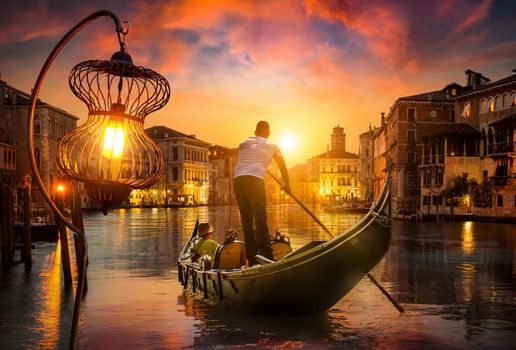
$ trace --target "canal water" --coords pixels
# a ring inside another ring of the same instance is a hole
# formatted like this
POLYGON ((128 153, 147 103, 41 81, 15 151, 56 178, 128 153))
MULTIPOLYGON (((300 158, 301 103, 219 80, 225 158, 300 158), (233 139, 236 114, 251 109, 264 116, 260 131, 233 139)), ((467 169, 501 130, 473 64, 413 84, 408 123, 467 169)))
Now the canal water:
MULTIPOLYGON (((177 256, 198 218, 202 221, 210 221, 215 227, 215 239, 222 240, 225 230, 231 227, 241 230, 237 208, 229 206, 179 209, 145 209, 115 210, 105 217, 100 213, 84 213, 90 252, 88 275, 89 290, 84 300, 79 329, 79 345, 81 349, 319 349, 333 348, 428 349, 514 348, 516 340, 516 225, 465 222, 455 223, 426 223, 422 224, 395 222, 391 247, 385 259, 373 270, 373 274, 407 311, 401 315, 366 277, 347 295, 325 314, 317 317, 294 318, 254 316, 216 310, 184 293, 177 279, 177 256)), ((38 243, 33 252, 34 264, 31 273, 25 273, 23 264, 17 264, 6 272, 0 272, 0 349, 66 349, 68 344, 73 304, 73 292, 63 286, 59 250, 54 243, 38 243)), ((270 229, 289 233, 294 249, 312 240, 325 239, 325 233, 302 211, 294 205, 277 205, 268 207, 270 229)), ((354 224, 361 216, 319 212, 318 208, 312 208, 331 231, 339 232, 354 224)))

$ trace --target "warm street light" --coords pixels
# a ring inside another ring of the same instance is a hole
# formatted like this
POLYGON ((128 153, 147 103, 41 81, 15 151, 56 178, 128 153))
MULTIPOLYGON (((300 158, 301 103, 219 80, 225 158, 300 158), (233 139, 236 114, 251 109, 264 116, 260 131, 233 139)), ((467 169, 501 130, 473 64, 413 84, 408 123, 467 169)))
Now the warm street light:
POLYGON ((164 77, 149 69, 134 65, 125 45, 124 40, 120 40, 120 51, 114 53, 110 60, 90 60, 77 64, 72 70, 69 77, 69 83, 73 93, 88 106, 88 119, 84 124, 63 137, 58 146, 57 154, 59 167, 75 180, 84 182, 86 191, 91 198, 101 205, 105 215, 108 208, 127 199, 132 189, 146 188, 157 182, 163 171, 164 162, 161 150, 144 132, 144 121, 147 115, 162 108, 168 101, 170 96, 170 86, 164 77))
POLYGON ((63 190, 65 190, 63 185, 61 184, 60 183, 57 187, 57 192, 61 193, 65 191, 63 190))
POLYGON ((120 50, 113 55, 110 60, 92 60, 83 62, 75 66, 70 74, 69 81, 72 92, 88 106, 88 118, 86 122, 63 137, 58 146, 57 159, 59 166, 73 179, 84 182, 88 194, 101 205, 105 214, 108 207, 127 199, 132 188, 144 188, 156 182, 161 175, 163 168, 163 157, 159 148, 144 132, 143 122, 147 115, 161 108, 168 102, 170 95, 170 86, 164 77, 149 69, 134 65, 125 45, 125 36, 127 32, 116 15, 109 10, 99 10, 86 17, 69 30, 52 50, 41 69, 32 92, 31 107, 28 118, 27 135, 29 157, 35 180, 39 187, 43 196, 59 220, 65 224, 78 239, 80 246, 75 249, 84 253, 77 261, 78 275, 69 348, 75 349, 81 301, 83 295, 88 248, 83 229, 73 224, 62 212, 52 199, 42 180, 36 164, 33 135, 35 110, 42 83, 52 63, 63 48, 79 31, 99 17, 108 16, 114 20, 120 46, 120 50))

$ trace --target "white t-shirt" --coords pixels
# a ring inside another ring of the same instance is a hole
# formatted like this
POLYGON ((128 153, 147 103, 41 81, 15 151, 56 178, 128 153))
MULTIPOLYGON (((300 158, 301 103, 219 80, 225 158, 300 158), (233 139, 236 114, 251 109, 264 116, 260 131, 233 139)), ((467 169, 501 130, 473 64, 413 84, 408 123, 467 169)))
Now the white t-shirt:
POLYGON ((280 149, 267 139, 259 136, 250 137, 241 142, 239 146, 238 159, 234 174, 234 178, 241 176, 254 176, 263 179, 268 165, 274 157, 282 157, 280 149))

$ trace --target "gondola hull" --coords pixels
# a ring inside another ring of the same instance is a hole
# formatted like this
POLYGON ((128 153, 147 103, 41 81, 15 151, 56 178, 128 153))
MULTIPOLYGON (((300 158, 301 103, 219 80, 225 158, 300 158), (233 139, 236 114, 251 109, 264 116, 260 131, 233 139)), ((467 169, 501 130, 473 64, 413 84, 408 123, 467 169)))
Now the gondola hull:
POLYGON ((179 261, 179 275, 184 287, 189 289, 201 298, 220 307, 266 314, 301 315, 322 313, 331 307, 354 287, 382 258, 388 250, 391 236, 390 205, 390 192, 384 189, 384 193, 373 209, 355 226, 329 241, 323 242, 315 242, 310 246, 302 248, 278 262, 265 265, 233 270, 213 270, 203 271, 195 264, 185 259, 179 261))

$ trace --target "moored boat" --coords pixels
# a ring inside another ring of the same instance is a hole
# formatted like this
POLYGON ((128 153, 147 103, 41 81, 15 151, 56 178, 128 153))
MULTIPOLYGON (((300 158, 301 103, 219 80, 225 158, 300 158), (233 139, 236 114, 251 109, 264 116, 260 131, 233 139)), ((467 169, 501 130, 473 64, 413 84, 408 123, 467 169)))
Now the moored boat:
POLYGON ((189 253, 197 234, 197 226, 183 249, 178 262, 179 279, 183 286, 210 303, 225 308, 271 314, 300 315, 322 313, 331 307, 346 294, 382 259, 389 247, 391 236, 391 198, 389 180, 386 184, 380 198, 357 224, 328 241, 314 241, 286 255, 276 262, 244 268, 242 258, 243 242, 234 242, 229 244, 228 255, 224 256, 225 247, 221 246, 216 253, 213 266, 207 269, 204 264, 192 261, 189 253), (227 263, 237 256, 239 257, 233 267, 227 263))

